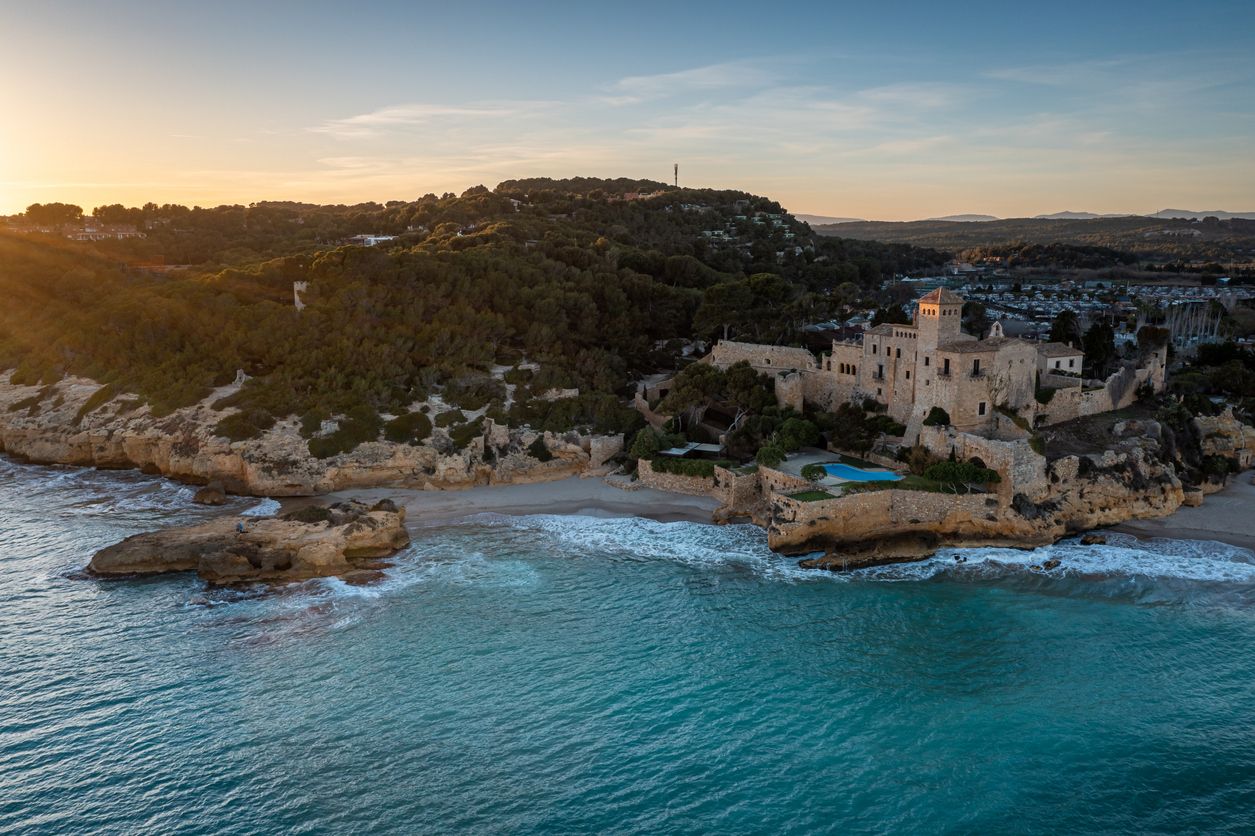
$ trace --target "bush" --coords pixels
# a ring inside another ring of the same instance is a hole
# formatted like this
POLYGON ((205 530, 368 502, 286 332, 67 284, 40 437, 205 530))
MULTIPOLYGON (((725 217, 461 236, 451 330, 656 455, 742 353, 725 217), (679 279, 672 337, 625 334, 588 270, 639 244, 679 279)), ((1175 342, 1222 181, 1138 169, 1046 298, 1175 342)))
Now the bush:
POLYGON ((409 412, 390 421, 384 426, 384 437, 389 441, 397 443, 419 444, 430 436, 432 429, 432 423, 422 412, 409 412))
POLYGON ((924 426, 946 426, 950 425, 951 421, 950 417, 946 411, 939 407, 932 407, 923 422, 924 426))
POLYGON ((506 389, 503 381, 488 376, 479 376, 450 382, 445 389, 445 400, 465 410, 476 411, 495 401, 505 401, 506 389))
POLYGON ((311 455, 321 459, 344 453, 350 452, 362 443, 378 440, 382 426, 382 422, 377 412, 369 406, 359 405, 351 409, 340 422, 337 430, 325 438, 316 438, 309 441, 308 447, 311 455))
POLYGON ((814 463, 803 466, 801 470, 802 477, 811 481, 818 481, 827 477, 828 473, 822 464, 814 463))
POLYGON ((307 439, 311 438, 316 435, 321 431, 322 424, 331 417, 329 412, 325 409, 321 407, 315 407, 304 414, 300 420, 300 432, 302 436, 307 439))
POLYGON ((73 425, 78 426, 84 417, 114 398, 118 392, 118 387, 112 384, 108 384, 97 389, 79 409, 73 420, 73 425))
POLYGON ((515 367, 505 372, 504 377, 504 381, 508 384, 518 385, 530 382, 534 378, 534 373, 532 369, 515 367))
POLYGON ((1055 393, 1058 390, 1051 388, 1044 388, 1038 387, 1035 392, 1035 400, 1042 405, 1048 405, 1053 398, 1055 393))
POLYGON ((457 425, 449 429, 449 436, 456 449, 463 450, 476 438, 481 436, 483 432, 483 418, 471 422, 457 425))
POLYGON ((944 461, 931 465, 924 471, 923 476, 927 479, 952 485, 993 484, 1001 481, 999 474, 991 469, 980 467, 971 462, 964 462, 944 461))
POLYGON ((756 462, 760 465, 770 467, 774 467, 780 464, 786 457, 786 451, 778 445, 774 443, 769 443, 758 450, 755 457, 756 462))
POLYGON ((686 459, 670 457, 660 457, 650 462, 654 471, 663 473, 704 478, 713 478, 716 466, 729 467, 732 463, 725 460, 686 459))
POLYGON ((456 423, 464 422, 466 418, 465 414, 458 408, 453 410, 439 413, 435 419, 435 427, 446 428, 456 423))
POLYGON ((538 436, 527 448, 528 454, 539 461, 543 462, 547 462, 555 458, 545 443, 543 436, 538 436))
POLYGON ((215 426, 215 434, 227 438, 231 441, 235 442, 259 437, 275 424, 275 420, 267 411, 260 409, 251 409, 246 411, 238 412, 223 419, 215 426))

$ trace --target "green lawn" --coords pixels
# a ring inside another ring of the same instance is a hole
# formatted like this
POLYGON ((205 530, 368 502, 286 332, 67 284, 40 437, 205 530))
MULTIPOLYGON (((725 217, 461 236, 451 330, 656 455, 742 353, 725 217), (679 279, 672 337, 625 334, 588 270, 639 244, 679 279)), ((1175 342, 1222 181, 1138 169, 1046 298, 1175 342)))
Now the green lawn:
POLYGON ((809 490, 803 491, 789 495, 789 498, 800 501, 809 502, 827 500, 837 498, 832 494, 822 490, 809 490))

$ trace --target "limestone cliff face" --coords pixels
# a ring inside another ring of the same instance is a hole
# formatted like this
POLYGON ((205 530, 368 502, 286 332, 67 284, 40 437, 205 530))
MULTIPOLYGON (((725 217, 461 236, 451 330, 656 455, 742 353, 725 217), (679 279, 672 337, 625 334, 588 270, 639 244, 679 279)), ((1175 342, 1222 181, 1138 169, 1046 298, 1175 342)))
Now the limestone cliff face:
POLYGON ((411 542, 404 525, 405 510, 385 501, 370 508, 362 503, 338 503, 327 508, 314 506, 283 518, 222 518, 201 524, 136 535, 98 552, 91 560, 87 571, 102 577, 194 571, 207 582, 225 584, 260 581, 288 581, 343 574, 372 567, 369 560, 388 556, 411 542))
POLYGON ((80 411, 100 386, 93 381, 70 377, 50 387, 11 385, 9 373, 0 374, 0 451, 39 463, 139 469, 198 484, 219 481, 233 494, 306 497, 343 489, 392 485, 434 489, 467 487, 481 484, 537 482, 597 471, 622 449, 623 437, 544 433, 545 444, 553 458, 542 463, 526 451, 539 434, 523 429, 511 429, 485 422, 485 433, 462 450, 443 453, 430 443, 417 446, 380 442, 364 443, 350 453, 326 459, 313 458, 293 419, 280 422, 258 439, 236 442, 214 435, 214 426, 231 411, 214 410, 212 403, 235 389, 226 386, 203 402, 162 417, 153 417, 147 407, 124 395, 80 416, 80 411), (37 404, 24 404, 40 394, 37 404))
POLYGON ((1069 534, 1137 518, 1164 516, 1176 510, 1184 500, 1183 487, 1173 465, 1156 458, 1154 440, 1138 436, 1097 457, 1064 457, 1045 466, 1045 479, 1005 498, 993 493, 960 495, 889 489, 849 495, 832 500, 805 502, 778 495, 773 498, 768 543, 777 551, 794 554, 824 550, 825 557, 806 563, 823 568, 850 568, 924 557, 942 545, 961 546, 1007 545, 1029 547, 1050 543, 1069 534))

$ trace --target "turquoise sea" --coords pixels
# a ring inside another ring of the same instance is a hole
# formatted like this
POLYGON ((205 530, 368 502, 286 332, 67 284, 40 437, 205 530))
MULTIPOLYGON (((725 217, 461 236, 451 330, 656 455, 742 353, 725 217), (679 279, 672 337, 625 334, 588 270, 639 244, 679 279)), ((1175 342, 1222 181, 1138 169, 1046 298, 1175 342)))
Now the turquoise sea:
MULTIPOLYGON (((191 505, 191 489, 140 474, 32 467, 0 459, 0 833, 843 833, 1252 832, 1255 828, 1255 554, 1213 543, 1118 540, 1100 549, 1065 543, 1031 553, 990 549, 843 576, 807 573, 769 552, 758 529, 587 517, 483 517, 415 531, 415 542, 378 586, 359 588, 324 580, 269 593, 211 592, 192 577, 102 582, 76 575, 94 550, 131 533, 216 513, 191 505), (1064 567, 1043 575, 1027 568, 1053 554, 1064 567)), ((254 500, 235 500, 232 510, 269 507, 254 500)))

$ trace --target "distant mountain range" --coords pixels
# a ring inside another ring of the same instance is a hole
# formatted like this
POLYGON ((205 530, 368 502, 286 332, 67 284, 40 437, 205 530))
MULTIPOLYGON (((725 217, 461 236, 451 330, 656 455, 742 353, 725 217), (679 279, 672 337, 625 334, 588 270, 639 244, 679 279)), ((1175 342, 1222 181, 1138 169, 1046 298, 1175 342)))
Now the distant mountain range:
MULTIPOLYGON (((1199 211, 1195 210, 1165 209, 1145 216, 1128 213, 1112 213, 1104 214, 1081 211, 1066 211, 1032 216, 1031 220, 1085 220, 1139 217, 1161 219, 1201 219, 1205 217, 1215 217, 1222 220, 1238 218, 1242 219, 1255 220, 1255 211, 1247 212, 1233 212, 1218 210, 1199 211)), ((853 223, 876 223, 865 219, 816 215, 799 214, 794 217, 813 225, 823 225, 853 223)), ((980 223, 1004 220, 1012 220, 984 214, 957 214, 946 216, 923 219, 927 221, 937 221, 971 223, 980 223)))
POLYGON ((803 214, 797 214, 793 216, 803 222, 813 225, 822 225, 846 223, 859 223, 866 222, 867 219, 803 214))

